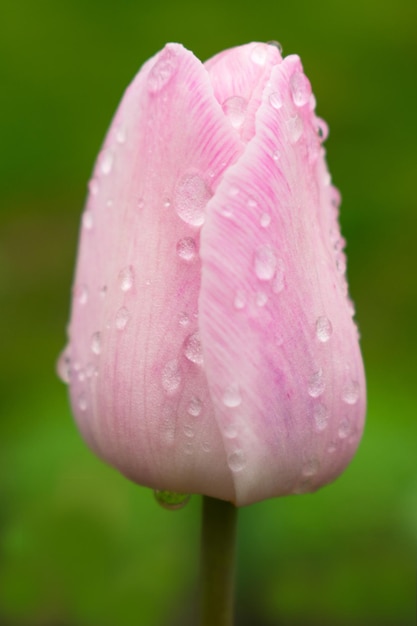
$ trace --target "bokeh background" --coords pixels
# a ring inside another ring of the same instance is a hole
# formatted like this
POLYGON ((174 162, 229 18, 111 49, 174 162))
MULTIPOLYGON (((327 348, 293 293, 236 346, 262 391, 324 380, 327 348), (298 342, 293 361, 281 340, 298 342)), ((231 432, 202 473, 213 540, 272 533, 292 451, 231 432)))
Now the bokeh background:
POLYGON ((169 41, 180 41, 204 60, 221 49, 252 40, 280 40, 286 53, 299 52, 316 94, 319 112, 332 129, 326 147, 334 183, 342 190, 342 229, 347 239, 351 293, 356 304, 369 387, 369 410, 365 436, 353 463, 339 480, 313 495, 271 500, 241 510, 239 531, 238 626, 410 626, 415 624, 415 549, 417 541, 416 388, 417 309, 416 268, 417 196, 417 3, 413 0, 326 0, 289 2, 242 0, 118 0, 2 0, 0 7, 0 175, 1 228, 0 261, 1 332, 0 373, 0 626, 194 626, 199 532, 199 497, 178 513, 158 508, 149 490, 131 484, 88 452, 72 421, 65 386, 55 377, 55 360, 64 343, 80 215, 93 162, 122 92, 142 63, 169 41))

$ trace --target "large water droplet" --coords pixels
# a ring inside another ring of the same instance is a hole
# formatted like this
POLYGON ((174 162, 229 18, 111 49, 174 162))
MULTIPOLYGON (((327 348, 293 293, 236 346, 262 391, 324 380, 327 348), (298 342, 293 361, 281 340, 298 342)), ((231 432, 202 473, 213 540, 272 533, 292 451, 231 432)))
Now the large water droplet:
POLYGON ((171 510, 177 510, 182 508, 188 503, 190 499, 190 495, 186 494, 178 493, 165 490, 155 490, 154 493, 155 498, 159 505, 166 509, 171 510))
POLYGON ((267 44, 260 43, 254 46, 251 51, 250 56, 251 60, 256 64, 260 66, 265 66, 268 56, 268 48, 267 44))
POLYGON ((130 265, 121 270, 118 277, 119 285, 121 290, 125 292, 129 291, 132 288, 134 279, 134 268, 130 265))
POLYGON ((97 331, 97 332, 93 333, 92 337, 91 338, 91 349, 94 354, 99 355, 101 351, 101 333, 97 331))
POLYGON ((179 240, 176 247, 177 253, 179 257, 183 260, 188 262, 194 260, 196 253, 196 244, 194 239, 190 237, 186 237, 179 240))
POLYGON ((200 415, 202 408, 202 403, 200 399, 194 396, 195 397, 192 397, 188 405, 187 412, 194 417, 196 417, 200 415))
POLYGON ((198 174, 186 174, 180 181, 176 189, 174 201, 177 214, 186 223, 197 227, 203 225, 205 218, 205 207, 211 196, 210 191, 205 182, 198 174))
POLYGON ((242 450, 236 450, 229 454, 227 459, 229 468, 234 472, 238 472, 243 470, 246 464, 246 458, 242 450))
POLYGON ((243 97, 237 96, 232 96, 224 101, 222 105, 223 111, 229 120, 233 128, 240 129, 243 125, 245 120, 247 105, 247 101, 243 97))
POLYGON ((177 68, 177 57, 173 50, 169 48, 165 48, 159 55, 154 65, 149 73, 148 80, 148 90, 152 93, 156 93, 163 89, 171 80, 176 72, 177 68))
POLYGON ((277 92, 274 92, 269 95, 269 102, 272 107, 277 110, 278 110, 282 107, 283 103, 281 95, 277 92))
POLYGON ((308 79, 303 72, 296 71, 291 77, 290 80, 290 89, 294 104, 298 107, 301 107, 308 103, 310 98, 311 92, 311 87, 310 83, 308 79))
POLYGON ((129 320, 130 316, 129 312, 127 308, 123 306, 117 311, 115 321, 116 328, 119 330, 123 330, 126 326, 129 320))
POLYGON ((242 401, 240 391, 238 384, 235 383, 228 386, 225 390, 222 398, 223 404, 227 407, 232 408, 236 407, 240 405, 242 401))
POLYGON ((268 281, 272 279, 275 273, 277 262, 276 257, 274 251, 271 246, 267 245, 261 245, 256 251, 254 259, 254 267, 256 275, 260 280, 264 281, 268 281))
POLYGON ((325 387, 325 382, 323 373, 322 369, 317 370, 310 378, 308 385, 308 393, 311 397, 315 398, 323 394, 325 387))
POLYGON ((313 416, 315 424, 317 431, 321 432, 327 428, 329 416, 329 412, 327 408, 324 404, 319 403, 314 406, 313 412, 313 416))
POLYGON ((352 405, 356 404, 359 398, 360 392, 360 387, 358 382, 354 381, 350 381, 344 388, 342 394, 342 398, 345 403, 352 405))
POLYGON ((114 157, 113 153, 110 149, 106 149, 101 153, 100 162, 100 169, 102 173, 102 174, 107 175, 112 171, 114 161, 114 157))
POLYGON ((333 330, 332 325, 329 319, 325 316, 319 316, 316 321, 316 335, 319 341, 323 343, 327 342, 330 338, 332 334, 333 330))
POLYGON ((301 117, 297 115, 288 119, 286 123, 290 142, 294 144, 300 139, 303 133, 304 126, 303 125, 303 121, 301 117))
POLYGON ((188 336, 184 343, 184 353, 187 359, 194 363, 201 365, 203 362, 203 356, 200 338, 199 334, 200 333, 196 332, 189 336, 188 336))
POLYGON ((172 394, 176 392, 181 384, 181 375, 179 367, 178 359, 173 359, 168 362, 163 369, 162 374, 162 385, 164 389, 168 394, 172 394))

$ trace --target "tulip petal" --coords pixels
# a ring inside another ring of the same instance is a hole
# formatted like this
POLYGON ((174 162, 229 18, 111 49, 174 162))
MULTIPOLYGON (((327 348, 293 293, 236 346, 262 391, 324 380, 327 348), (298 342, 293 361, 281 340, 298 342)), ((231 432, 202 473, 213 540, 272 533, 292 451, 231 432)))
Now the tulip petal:
POLYGON ((201 233, 202 282, 199 301, 201 338, 208 384, 234 482, 236 505, 243 505, 269 497, 314 490, 331 480, 341 472, 354 454, 362 432, 365 407, 365 387, 363 367, 344 274, 345 262, 337 219, 337 192, 331 185, 317 128, 320 124, 313 111, 314 103, 298 57, 292 55, 273 67, 256 116, 256 132, 236 164, 228 169, 208 207, 207 218, 201 233))
POLYGON ((225 170, 237 160, 245 146, 231 127, 214 95, 207 71, 195 56, 178 44, 168 44, 161 53, 146 63, 126 93, 113 122, 95 168, 83 221, 70 329, 71 395, 74 413, 85 438, 98 454, 137 482, 155 488, 204 493, 229 500, 233 495, 233 484, 227 465, 222 437, 215 420, 203 367, 198 328, 198 296, 200 287, 199 230, 205 218, 206 204, 215 192, 225 170))

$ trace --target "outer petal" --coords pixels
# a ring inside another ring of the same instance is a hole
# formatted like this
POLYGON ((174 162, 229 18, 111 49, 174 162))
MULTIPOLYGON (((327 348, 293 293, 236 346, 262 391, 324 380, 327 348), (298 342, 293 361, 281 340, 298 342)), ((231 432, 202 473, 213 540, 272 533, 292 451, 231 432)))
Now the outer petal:
POLYGON ((256 117, 256 133, 237 163, 229 169, 208 206, 208 216, 201 235, 202 281, 199 301, 201 338, 209 387, 235 486, 237 504, 242 505, 273 496, 314 490, 337 476, 345 467, 354 453, 362 433, 365 405, 365 387, 363 367, 344 274, 345 264, 337 218, 337 191, 331 186, 316 128, 324 128, 312 111, 314 103, 298 57, 290 56, 274 67, 256 117))
POLYGON ((111 127, 95 169, 83 222, 70 329, 70 344, 67 355, 71 362, 70 390, 74 413, 85 438, 98 454, 137 482, 153 487, 181 491, 200 492, 227 499, 233 498, 233 483, 227 466, 222 437, 215 420, 204 373, 198 333, 198 296, 200 287, 199 228, 204 220, 206 203, 214 193, 223 173, 242 153, 244 145, 234 131, 213 94, 207 71, 197 59, 180 45, 171 44, 144 66, 127 91, 111 127))

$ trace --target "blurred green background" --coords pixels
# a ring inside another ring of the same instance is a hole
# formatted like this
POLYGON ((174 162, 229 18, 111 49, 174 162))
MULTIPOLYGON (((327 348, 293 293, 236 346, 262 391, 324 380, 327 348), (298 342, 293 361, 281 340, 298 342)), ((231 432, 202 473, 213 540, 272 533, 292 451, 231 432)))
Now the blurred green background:
POLYGON ((193 1, 3 0, 0 5, 0 179, 1 225, 0 268, 1 324, 0 519, 0 626, 193 626, 194 619, 199 530, 199 497, 183 510, 172 514, 157 506, 150 491, 131 484, 95 458, 84 445, 71 419, 66 389, 55 375, 55 360, 64 343, 80 214, 92 165, 121 94, 142 63, 169 41, 180 41, 204 60, 221 49, 252 40, 280 40, 286 54, 299 52, 318 100, 318 113, 328 121, 331 131, 326 150, 333 180, 343 193, 341 223, 348 242, 349 278, 361 332, 369 389, 369 410, 365 436, 354 462, 339 480, 314 495, 271 500, 240 511, 238 598, 238 626, 410 626, 415 623, 415 548, 417 541, 416 392, 416 330, 417 310, 416 267, 417 191, 417 3, 413 0, 380 1, 368 0, 297 2, 230 0, 193 1))

